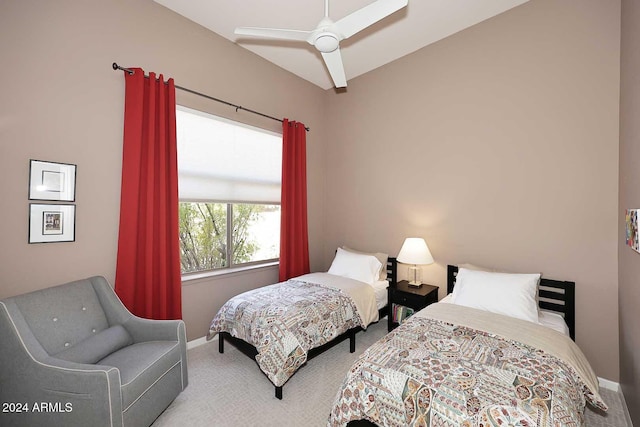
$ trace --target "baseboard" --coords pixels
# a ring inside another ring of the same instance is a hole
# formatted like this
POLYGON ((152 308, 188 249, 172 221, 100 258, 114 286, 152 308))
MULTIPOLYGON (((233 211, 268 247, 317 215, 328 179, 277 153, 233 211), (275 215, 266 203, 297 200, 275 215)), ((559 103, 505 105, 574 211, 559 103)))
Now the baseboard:
POLYGON ((620 384, 616 382, 605 379, 598 377, 599 387, 609 390, 617 392, 621 392, 620 384))
POLYGON ((209 343, 218 339, 218 335, 216 333, 216 336, 209 341, 206 340, 206 337, 201 337, 187 342, 187 350, 203 345, 209 343))

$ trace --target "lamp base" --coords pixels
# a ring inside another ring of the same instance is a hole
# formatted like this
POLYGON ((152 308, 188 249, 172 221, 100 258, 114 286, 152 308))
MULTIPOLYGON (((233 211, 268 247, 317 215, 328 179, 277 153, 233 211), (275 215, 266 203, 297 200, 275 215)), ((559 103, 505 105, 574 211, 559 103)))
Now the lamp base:
POLYGON ((416 265, 412 265, 414 266, 409 267, 408 271, 409 275, 409 281, 408 286, 418 288, 422 286, 421 277, 421 268, 416 265))

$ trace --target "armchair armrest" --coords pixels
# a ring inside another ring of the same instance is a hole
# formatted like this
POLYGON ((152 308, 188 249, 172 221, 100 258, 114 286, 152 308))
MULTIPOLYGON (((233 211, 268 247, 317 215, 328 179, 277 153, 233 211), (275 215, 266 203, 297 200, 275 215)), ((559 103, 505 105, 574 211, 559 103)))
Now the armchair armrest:
POLYGON ((0 361, 0 401, 19 403, 28 409, 26 412, 0 413, 0 425, 40 425, 59 426, 80 425, 103 426, 123 426, 122 407, 120 393, 120 374, 116 368, 106 366, 82 364, 64 361, 49 356, 38 343, 20 318, 12 318, 5 304, 0 304, 0 361))
POLYGON ((154 320, 141 318, 133 315, 132 317, 122 324, 131 335, 135 342, 154 341, 182 341, 186 343, 186 339, 185 326, 183 320, 154 320))
POLYGON ((106 280, 101 276, 89 278, 99 299, 108 321, 110 325, 114 325, 119 324, 123 325, 132 336, 135 342, 139 342, 159 340, 182 341, 186 342, 185 326, 183 320, 153 320, 141 318, 134 315, 125 307, 106 280))
POLYGON ((183 390, 188 384, 188 370, 187 363, 186 334, 185 323, 181 320, 155 320, 145 319, 133 316, 127 321, 123 325, 132 336, 135 342, 154 341, 178 341, 180 347, 182 364, 182 368, 183 390))
POLYGON ((119 370, 111 366, 85 364, 66 361, 52 357, 47 357, 42 360, 34 360, 30 375, 36 380, 43 395, 50 398, 43 401, 52 400, 54 396, 64 396, 70 399, 75 399, 83 402, 88 399, 97 401, 95 402, 87 401, 92 408, 97 403, 111 400, 111 414, 118 414, 122 412, 120 393, 121 382, 119 370))

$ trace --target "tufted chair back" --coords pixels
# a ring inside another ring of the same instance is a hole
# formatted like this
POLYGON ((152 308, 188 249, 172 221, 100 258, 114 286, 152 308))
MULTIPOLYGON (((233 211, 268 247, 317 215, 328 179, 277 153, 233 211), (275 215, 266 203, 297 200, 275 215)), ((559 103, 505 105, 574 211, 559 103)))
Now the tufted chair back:
POLYGON ((81 280, 56 287, 38 291, 13 298, 22 315, 29 326, 34 336, 49 355, 54 355, 67 349, 106 329, 110 326, 99 299, 89 280, 81 280))

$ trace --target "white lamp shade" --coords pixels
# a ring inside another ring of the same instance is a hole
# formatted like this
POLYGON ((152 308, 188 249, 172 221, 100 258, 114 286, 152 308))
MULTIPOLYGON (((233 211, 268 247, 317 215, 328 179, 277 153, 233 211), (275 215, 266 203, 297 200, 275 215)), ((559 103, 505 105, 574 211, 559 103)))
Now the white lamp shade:
POLYGON ((422 238, 406 238, 400 251, 397 257, 397 261, 403 263, 407 264, 422 265, 434 263, 434 260, 424 239, 422 238))

